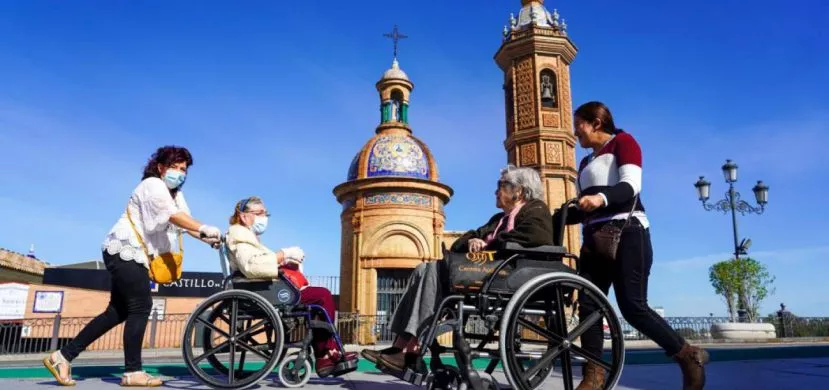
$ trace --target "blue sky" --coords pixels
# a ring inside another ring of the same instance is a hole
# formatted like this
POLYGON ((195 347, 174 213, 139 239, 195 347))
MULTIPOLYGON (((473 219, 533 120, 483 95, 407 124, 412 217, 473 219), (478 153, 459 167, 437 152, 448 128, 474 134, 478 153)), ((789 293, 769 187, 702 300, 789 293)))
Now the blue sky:
MULTIPOLYGON (((34 242, 38 256, 56 265, 100 258, 100 241, 121 212, 149 154, 160 144, 186 145, 196 157, 184 191, 196 218, 224 227, 236 200, 254 194, 264 197, 274 217, 264 242, 276 248, 297 244, 306 250, 309 275, 338 275, 340 210, 331 189, 344 180, 352 157, 372 135, 379 119, 375 83, 392 62, 392 43, 382 36, 396 24, 411 37, 400 42, 399 62, 415 83, 409 116, 415 135, 427 143, 436 157, 442 181, 456 190, 446 210, 449 230, 463 230, 480 225, 494 213, 492 190, 499 168, 505 165, 502 75, 493 59, 510 12, 518 13, 520 2, 431 1, 415 2, 282 2, 250 1, 241 6, 225 2, 6 2, 0 5, 0 209, 0 246, 25 253, 34 242), (489 158, 461 156, 470 148, 489 158)), ((571 68, 573 105, 598 99, 610 105, 619 125, 637 137, 644 151, 644 200, 652 225, 655 258, 649 289, 651 306, 665 306, 667 316, 725 314, 725 306, 709 286, 707 267, 727 257, 732 243, 730 217, 701 209, 693 185, 699 175, 708 176, 716 200, 726 191, 719 168, 728 157, 740 164, 738 188, 746 199, 753 199, 750 188, 760 178, 771 187, 766 214, 739 217, 740 236, 753 238, 752 252, 777 277, 776 293, 763 304, 764 315, 783 302, 798 315, 829 315, 827 205, 823 195, 829 190, 824 158, 829 118, 829 53, 826 49, 829 6, 819 0, 781 1, 723 2, 592 4, 571 0, 546 2, 566 19, 579 52, 571 68)), ((191 240, 186 243, 186 270, 218 271, 217 257, 209 248, 191 240)))

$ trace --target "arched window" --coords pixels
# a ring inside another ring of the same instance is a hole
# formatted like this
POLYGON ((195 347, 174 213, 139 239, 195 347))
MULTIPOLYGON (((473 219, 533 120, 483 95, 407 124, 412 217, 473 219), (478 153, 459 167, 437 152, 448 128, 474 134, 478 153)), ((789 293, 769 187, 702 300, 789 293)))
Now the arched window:
POLYGON ((549 69, 545 69, 541 71, 540 76, 541 106, 544 108, 558 108, 558 100, 557 79, 555 73, 549 69))
POLYGON ((391 93, 391 98, 390 121, 403 121, 403 93, 398 89, 394 89, 391 93))

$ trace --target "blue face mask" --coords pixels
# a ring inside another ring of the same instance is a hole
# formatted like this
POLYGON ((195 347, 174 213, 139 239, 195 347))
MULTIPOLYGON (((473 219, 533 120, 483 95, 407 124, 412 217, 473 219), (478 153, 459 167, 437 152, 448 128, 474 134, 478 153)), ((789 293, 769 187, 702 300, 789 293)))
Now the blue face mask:
POLYGON ((254 222, 251 226, 251 229, 255 234, 260 235, 264 233, 267 227, 268 221, 268 216, 256 216, 254 222))
POLYGON ((184 182, 186 178, 186 174, 181 171, 173 169, 167 169, 167 170, 163 178, 163 180, 169 189, 174 189, 180 187, 184 182))

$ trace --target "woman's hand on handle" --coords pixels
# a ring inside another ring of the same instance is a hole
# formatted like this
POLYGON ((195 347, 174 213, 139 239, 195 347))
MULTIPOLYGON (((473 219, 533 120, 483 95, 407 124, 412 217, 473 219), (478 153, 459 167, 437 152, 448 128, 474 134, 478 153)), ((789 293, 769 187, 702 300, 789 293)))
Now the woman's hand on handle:
POLYGON ((604 199, 601 195, 595 194, 597 195, 587 195, 580 198, 578 202, 578 208, 586 212, 590 212, 595 210, 606 205, 604 199))
POLYGON ((194 231, 186 230, 187 233, 194 238, 207 244, 213 248, 218 249, 221 243, 222 239, 220 238, 206 237, 202 236, 200 232, 194 231))
POLYGON ((183 229, 194 232, 198 232, 200 237, 219 238, 221 237, 221 231, 216 227, 204 224, 198 221, 185 212, 180 212, 173 215, 169 218, 169 221, 176 226, 183 229))
POLYGON ((217 227, 208 225, 202 225, 197 229, 202 237, 210 239, 215 239, 217 240, 221 238, 221 231, 217 227))

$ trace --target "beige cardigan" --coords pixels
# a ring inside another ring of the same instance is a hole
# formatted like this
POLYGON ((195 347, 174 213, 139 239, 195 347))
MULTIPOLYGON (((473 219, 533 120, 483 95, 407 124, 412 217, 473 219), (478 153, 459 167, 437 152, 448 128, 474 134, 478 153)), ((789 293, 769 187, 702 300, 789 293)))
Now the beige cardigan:
POLYGON ((261 243, 255 233, 245 226, 238 224, 231 225, 226 236, 226 240, 228 251, 228 259, 230 266, 232 272, 238 270, 249 279, 273 279, 277 277, 278 273, 278 266, 276 253, 265 246, 261 243))

